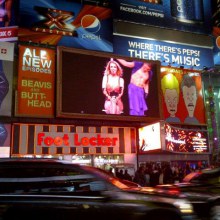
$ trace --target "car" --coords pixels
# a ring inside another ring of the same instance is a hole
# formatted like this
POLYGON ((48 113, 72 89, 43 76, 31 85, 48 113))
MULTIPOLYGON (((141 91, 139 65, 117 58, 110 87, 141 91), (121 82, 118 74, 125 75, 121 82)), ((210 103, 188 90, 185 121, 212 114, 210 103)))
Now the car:
POLYGON ((183 198, 174 198, 167 196, 160 196, 150 188, 145 187, 141 187, 123 182, 103 170, 90 166, 73 164, 67 161, 51 159, 46 159, 11 158, 7 159, 0 159, 0 219, 4 220, 8 219, 13 220, 18 219, 45 220, 51 219, 55 220, 82 219, 94 219, 98 220, 109 219, 119 220, 123 219, 130 220, 173 220, 196 219, 190 202, 183 198))
POLYGON ((187 198, 193 206, 194 210, 199 218, 205 220, 209 219, 210 220, 220 220, 220 167, 205 169, 191 173, 186 176, 181 183, 158 185, 156 187, 157 192, 162 195, 167 193, 187 198))

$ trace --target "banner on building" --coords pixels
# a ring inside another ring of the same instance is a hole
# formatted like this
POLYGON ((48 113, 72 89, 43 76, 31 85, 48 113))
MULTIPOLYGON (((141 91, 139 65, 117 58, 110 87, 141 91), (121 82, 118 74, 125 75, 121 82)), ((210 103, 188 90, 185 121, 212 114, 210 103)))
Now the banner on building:
POLYGON ((192 70, 180 68, 162 67, 161 70, 161 89, 164 117, 165 120, 170 123, 174 123, 195 124, 195 125, 202 124, 206 124, 204 99, 202 92, 202 86, 201 71, 196 70, 192 70))
POLYGON ((64 125, 60 125, 26 124, 13 124, 13 131, 12 156, 35 155, 49 155, 53 156, 60 155, 71 155, 78 154, 76 155, 91 154, 115 154, 132 153, 136 153, 136 132, 135 128, 113 127, 90 127, 84 126, 64 125))
POLYGON ((19 60, 18 79, 18 83, 15 114, 18 116, 43 117, 54 117, 54 97, 55 63, 55 51, 51 49, 46 48, 29 46, 19 45, 19 60))
POLYGON ((112 10, 106 7, 102 7, 95 5, 88 5, 82 4, 78 1, 60 0, 56 1, 50 0, 45 2, 38 0, 34 1, 24 0, 20 0, 20 12, 19 35, 19 41, 33 42, 37 43, 46 44, 57 46, 62 46, 87 49, 100 51, 113 52, 112 39, 112 34, 113 30, 112 25, 112 10))
POLYGON ((161 65, 171 65, 177 67, 183 66, 184 68, 202 69, 206 66, 206 67, 210 67, 214 65, 213 60, 213 50, 210 48, 199 47, 180 44, 174 42, 172 43, 164 42, 145 38, 124 36, 119 34, 114 34, 114 53, 122 55, 131 57, 135 57, 150 60, 157 60, 161 61, 161 65))
POLYGON ((211 32, 211 1, 203 0, 138 0, 113 0, 112 4, 114 19, 122 20, 127 21, 154 26, 173 29, 177 30, 197 33, 210 34, 211 32))

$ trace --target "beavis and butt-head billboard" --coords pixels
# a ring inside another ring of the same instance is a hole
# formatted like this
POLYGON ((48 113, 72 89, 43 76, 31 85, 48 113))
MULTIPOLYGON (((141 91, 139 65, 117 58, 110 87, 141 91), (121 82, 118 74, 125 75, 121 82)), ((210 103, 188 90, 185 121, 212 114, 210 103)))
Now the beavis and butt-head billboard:
POLYGON ((18 78, 18 82, 15 114, 18 116, 43 117, 54 117, 54 91, 55 69, 55 51, 52 49, 39 47, 19 45, 19 61, 18 78))
POLYGON ((202 88, 201 71, 192 70, 188 69, 177 68, 167 67, 161 67, 161 86, 162 102, 164 113, 164 118, 168 123, 173 123, 196 124, 194 125, 202 124, 206 124, 205 115, 205 109, 202 92, 202 88))

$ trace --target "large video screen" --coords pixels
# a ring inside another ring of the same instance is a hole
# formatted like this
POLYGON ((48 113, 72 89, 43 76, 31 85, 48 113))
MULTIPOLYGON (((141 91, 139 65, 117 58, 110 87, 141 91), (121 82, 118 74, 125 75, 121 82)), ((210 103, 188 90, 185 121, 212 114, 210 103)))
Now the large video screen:
POLYGON ((58 61, 57 107, 57 117, 80 118, 106 119, 113 120, 148 121, 161 119, 161 103, 159 91, 160 65, 160 61, 151 61, 135 58, 125 57, 108 53, 70 48, 62 47, 58 47, 57 56, 58 61))

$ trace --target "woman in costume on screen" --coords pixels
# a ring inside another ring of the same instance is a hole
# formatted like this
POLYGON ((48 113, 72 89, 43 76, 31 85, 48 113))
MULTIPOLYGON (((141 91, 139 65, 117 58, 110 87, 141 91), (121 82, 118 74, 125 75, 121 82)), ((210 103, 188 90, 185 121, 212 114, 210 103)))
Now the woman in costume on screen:
POLYGON ((104 111, 108 114, 119 114, 123 113, 123 103, 121 99, 122 96, 124 91, 124 79, 122 78, 123 72, 122 68, 121 67, 118 62, 114 61, 111 57, 111 60, 107 63, 102 81, 102 87, 103 93, 105 96, 104 111))

